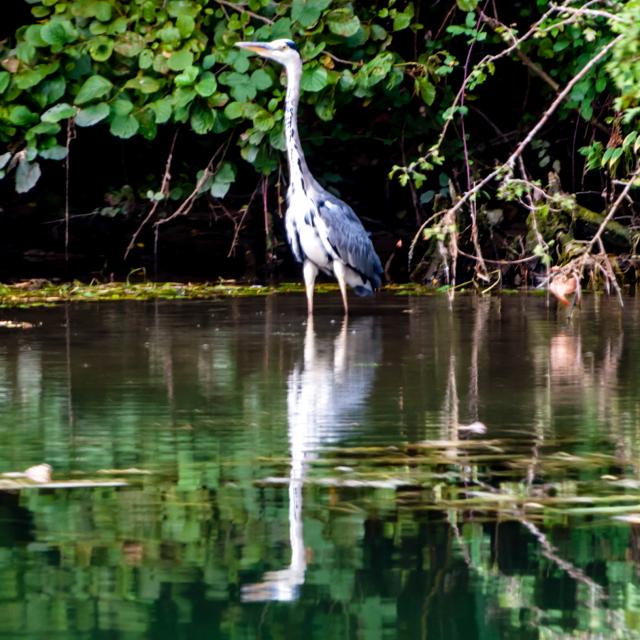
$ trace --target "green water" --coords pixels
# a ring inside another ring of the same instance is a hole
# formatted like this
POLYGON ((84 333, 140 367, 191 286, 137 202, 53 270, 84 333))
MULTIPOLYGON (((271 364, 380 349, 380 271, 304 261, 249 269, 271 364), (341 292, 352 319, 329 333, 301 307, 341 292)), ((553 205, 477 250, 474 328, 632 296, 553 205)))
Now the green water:
POLYGON ((541 297, 457 298, 378 297, 375 301, 356 301, 348 325, 342 323, 337 295, 320 296, 314 324, 307 324, 301 294, 254 299, 171 303, 101 303, 44 309, 0 311, 0 319, 35 323, 29 330, 0 328, 0 474, 50 463, 54 480, 123 481, 124 486, 0 490, 0 638, 122 639, 385 638, 640 638, 640 501, 639 303, 631 298, 621 310, 612 298, 589 297, 571 320, 541 297), (486 432, 465 428, 478 420, 486 432))

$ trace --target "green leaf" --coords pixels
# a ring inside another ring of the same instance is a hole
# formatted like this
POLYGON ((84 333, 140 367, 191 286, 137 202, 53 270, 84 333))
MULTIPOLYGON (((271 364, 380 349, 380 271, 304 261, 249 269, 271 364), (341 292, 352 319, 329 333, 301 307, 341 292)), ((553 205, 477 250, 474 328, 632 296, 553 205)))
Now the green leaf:
POLYGON ((104 102, 92 105, 80 110, 76 116, 75 121, 76 125, 82 127, 92 126, 103 120, 109 115, 110 111, 109 105, 104 102))
POLYGON ((155 118, 155 122, 158 124, 162 124, 166 122, 170 119, 172 112, 172 105, 168 99, 161 99, 163 100, 158 100, 149 104, 149 108, 153 111, 155 118))
POLYGON ((238 119, 244 115, 244 104, 240 102, 233 101, 226 106, 224 110, 224 115, 231 120, 238 119))
POLYGON ((43 149, 39 150, 39 156, 45 159, 56 160, 61 160, 67 158, 68 151, 66 147, 58 145, 51 147, 47 149, 43 149))
POLYGON ((428 106, 432 105, 435 99, 436 92, 435 87, 426 77, 420 77, 415 79, 415 83, 416 89, 422 99, 428 106))
POLYGON ((114 48, 116 52, 125 57, 134 57, 139 55, 145 48, 145 41, 143 36, 133 31, 128 31, 117 39, 114 45, 114 48))
POLYGON ((271 130, 274 126, 276 122, 275 117, 268 111, 264 109, 260 109, 253 118, 253 123, 256 129, 265 132, 271 130))
MULTIPOLYGON (((327 121, 331 121, 335 114, 335 107, 334 100, 332 95, 327 95, 323 97, 316 103, 315 108, 316 113, 321 120, 327 121)), ((329 94, 332 92, 328 92, 329 94)))
POLYGON ((43 69, 36 67, 37 68, 21 71, 14 76, 14 80, 16 87, 22 90, 28 89, 39 84, 41 80, 45 77, 45 73, 43 69))
POLYGON ((207 70, 214 66, 216 62, 216 57, 214 54, 210 54, 206 56, 205 56, 202 61, 202 68, 206 70, 207 70))
POLYGON ((214 74, 208 71, 206 71, 201 77, 197 84, 195 85, 195 89, 198 94, 203 97, 208 97, 216 91, 217 87, 217 83, 216 78, 214 74))
POLYGON ((326 87, 328 83, 328 72, 323 66, 317 66, 316 67, 304 69, 301 78, 301 87, 303 91, 316 92, 320 91, 326 87))
POLYGON ((414 7, 411 2, 406 8, 404 12, 397 12, 393 19, 393 31, 399 31, 405 29, 410 26, 412 20, 414 16, 414 7))
POLYGON ((181 73, 176 76, 174 80, 175 84, 180 87, 189 86, 193 84, 197 78, 199 70, 196 66, 189 66, 181 73))
POLYGON ((38 117, 29 109, 23 105, 15 105, 9 112, 8 118, 11 123, 18 126, 24 126, 32 123, 38 120, 38 117))
POLYGON ((324 10, 331 4, 331 0, 293 0, 291 11, 291 19, 306 28, 310 28, 316 24, 324 10))
POLYGON ((0 169, 4 169, 4 168, 12 157, 12 154, 9 152, 5 152, 5 153, 0 155, 0 169))
POLYGON ((112 108, 113 113, 117 116, 125 116, 131 113, 133 109, 133 105, 131 101, 125 98, 119 98, 113 103, 112 108))
POLYGON ((232 163, 224 161, 221 165, 218 171, 213 178, 213 182, 211 187, 210 192, 213 197, 220 198, 224 197, 229 190, 231 184, 235 181, 236 173, 235 167, 232 163))
POLYGON ((25 40, 31 45, 35 47, 42 47, 47 46, 47 42, 43 39, 40 32, 43 25, 37 24, 33 24, 28 26, 24 34, 25 40))
POLYGON ((100 62, 106 61, 111 56, 114 47, 113 42, 109 38, 100 36, 91 40, 88 47, 89 54, 93 60, 100 62))
POLYGON ((110 92, 113 85, 109 80, 100 75, 93 75, 84 82, 77 95, 74 101, 74 103, 79 105, 104 96, 110 92))
POLYGON ((177 27, 181 37, 184 39, 188 38, 193 32, 195 28, 195 22, 194 18, 189 15, 179 15, 176 21, 176 27, 177 27))
POLYGON ((256 97, 257 93, 256 89, 252 82, 250 77, 240 73, 232 72, 224 72, 220 74, 219 79, 221 83, 229 86, 232 97, 239 102, 245 102, 253 100, 256 97))
POLYGON ((201 5, 191 0, 171 0, 167 3, 167 13, 173 17, 177 17, 185 15, 190 16, 195 18, 201 10, 201 5))
POLYGON ((76 109, 72 106, 66 103, 59 103, 50 108, 42 114, 41 119, 43 122, 52 123, 56 123, 62 120, 73 117, 76 113, 76 109))
POLYGON ((273 83, 271 78, 267 72, 262 69, 256 69, 251 75, 251 82, 257 90, 264 90, 272 86, 273 83))
POLYGON ((4 93, 10 82, 11 77, 9 73, 6 71, 0 71, 0 93, 4 93))
POLYGON ((195 133, 201 135, 209 133, 213 128, 215 120, 215 112, 205 106, 198 104, 193 110, 191 115, 190 122, 191 126, 195 133))
POLYGON ((98 20, 102 22, 109 22, 112 17, 112 7, 110 3, 106 1, 97 1, 91 3, 91 11, 93 16, 98 20))
POLYGON ((154 56, 153 52, 149 49, 145 49, 140 52, 138 59, 139 68, 144 70, 148 69, 152 66, 153 62, 154 56))
POLYGON ((479 0, 456 0, 458 7, 463 11, 469 12, 474 10, 477 6, 479 0))
POLYGON ((17 193, 25 193, 32 189, 38 181, 41 175, 41 171, 39 163, 35 162, 30 162, 23 160, 18 165, 15 178, 15 188, 17 193))
POLYGON ((151 94, 157 92, 161 87, 160 82, 155 78, 148 76, 138 76, 127 81, 124 88, 130 88, 145 94, 151 94))
POLYGON ((74 40, 77 35, 77 32, 69 20, 54 17, 48 22, 42 25, 40 32, 40 37, 46 44, 54 46, 62 46, 74 40))
POLYGON ((358 17, 354 15, 351 8, 339 8, 331 11, 327 14, 326 18, 329 29, 332 33, 346 38, 355 35, 360 28, 360 21, 358 17))
POLYGON ((62 75, 45 80, 39 84, 37 90, 32 94, 40 106, 43 108, 58 101, 65 93, 66 89, 66 82, 62 75))
POLYGON ((173 53, 167 62, 169 69, 176 71, 182 71, 193 64, 194 56, 190 51, 182 49, 184 50, 177 51, 173 53))
POLYGON ((130 138, 136 134, 139 128, 139 124, 137 120, 134 116, 129 114, 130 115, 116 115, 111 121, 110 128, 110 132, 117 137, 124 139, 130 138))

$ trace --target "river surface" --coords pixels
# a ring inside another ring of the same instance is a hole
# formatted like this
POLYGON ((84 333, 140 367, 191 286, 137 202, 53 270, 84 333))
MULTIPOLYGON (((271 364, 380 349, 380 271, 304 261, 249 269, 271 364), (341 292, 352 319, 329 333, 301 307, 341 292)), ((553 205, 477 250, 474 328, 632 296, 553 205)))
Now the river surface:
POLYGON ((640 638, 640 303, 630 297, 622 310, 612 297, 588 296, 572 318, 542 297, 381 297, 354 303, 349 323, 343 322, 337 293, 318 296, 315 321, 307 322, 302 294, 204 302, 92 303, 38 309, 0 310, 0 320, 33 323, 31 329, 0 327, 0 475, 0 507, 0 639, 363 639, 640 638), (10 475, 45 462, 52 466, 52 481, 73 481, 63 488, 10 475))

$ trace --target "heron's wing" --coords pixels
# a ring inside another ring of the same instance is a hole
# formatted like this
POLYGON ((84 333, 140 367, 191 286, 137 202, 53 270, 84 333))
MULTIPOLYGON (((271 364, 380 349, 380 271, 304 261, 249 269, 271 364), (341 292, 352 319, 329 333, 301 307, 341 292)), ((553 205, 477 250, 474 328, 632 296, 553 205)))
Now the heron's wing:
POLYGON ((316 197, 316 210, 322 224, 317 226, 326 232, 320 235, 323 241, 327 246, 327 250, 332 252, 349 267, 372 282, 374 289, 380 286, 382 271, 382 267, 368 234, 357 216, 351 207, 336 197, 324 191, 316 197))

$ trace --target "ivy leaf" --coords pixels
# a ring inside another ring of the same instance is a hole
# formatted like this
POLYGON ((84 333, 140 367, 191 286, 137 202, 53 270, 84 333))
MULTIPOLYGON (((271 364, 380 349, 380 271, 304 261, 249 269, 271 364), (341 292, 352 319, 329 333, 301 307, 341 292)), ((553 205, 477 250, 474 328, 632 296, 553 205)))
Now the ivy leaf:
MULTIPOLYGON (((412 20, 414 16, 414 7, 411 2, 407 7, 404 12, 397 12, 393 19, 393 31, 399 31, 405 29, 410 26, 412 20)), ((476 0, 470 0, 473 1, 478 1, 476 0)))
POLYGON ((24 90, 37 85, 46 75, 44 70, 37 67, 33 69, 28 69, 20 72, 14 76, 14 81, 17 88, 24 90))
POLYGON ((322 97, 315 106, 315 112, 322 120, 327 121, 331 121, 335 114, 335 106, 333 96, 328 95, 322 97))
POLYGON ((478 0, 455 0, 460 10, 468 12, 473 11, 477 6, 478 0))
POLYGON ((355 35, 360 28, 360 21, 358 17, 354 15, 351 8, 341 8, 330 11, 327 15, 326 20, 330 31, 335 34, 346 38, 355 35))
POLYGON ((125 116, 131 113, 133 109, 133 105, 131 101, 127 99, 123 98, 119 98, 113 103, 112 107, 113 113, 117 116, 125 116))
POLYGON ((198 104, 193 110, 191 115, 190 122, 191 126, 195 133, 201 135, 209 133, 213 128, 215 120, 215 112, 208 107, 198 104))
POLYGON ((415 82, 416 89, 422 99, 428 106, 432 105, 435 99, 436 92, 435 87, 427 78, 423 77, 418 77, 415 82))
POLYGON ((162 124, 166 122, 170 119, 172 112, 172 106, 168 100, 158 100, 153 102, 148 105, 153 112, 155 117, 156 124, 162 124))
POLYGON ((145 48, 145 41, 142 35, 131 31, 128 31, 118 38, 114 46, 115 51, 121 55, 127 57, 134 57, 139 55, 145 48))
POLYGON ((161 86, 160 82, 154 78, 149 76, 138 76, 127 81, 124 88, 130 88, 139 91, 144 94, 151 94, 157 92, 161 86))
POLYGON ((24 126, 32 123, 38 119, 36 115, 25 106, 21 105, 15 105, 9 112, 8 118, 11 123, 18 126, 24 126))
POLYGON ((316 24, 324 10, 331 4, 331 0, 293 0, 291 12, 291 19, 306 28, 310 28, 316 24))
POLYGON ((52 123, 56 123, 62 120, 72 117, 76 114, 76 109, 72 106, 66 103, 60 103, 50 108, 42 114, 41 119, 43 122, 52 123))
POLYGON ((25 193, 32 189, 38 181, 41 175, 41 171, 39 163, 35 162, 28 162, 26 159, 19 162, 16 172, 15 181, 15 188, 17 193, 25 193))
POLYGON ((216 91, 217 87, 217 83, 216 78, 214 74, 208 71, 206 71, 201 77, 197 84, 195 85, 195 89, 198 94, 203 97, 208 97, 216 91))
POLYGON ((179 15, 176 21, 176 26, 182 38, 185 39, 191 36, 195 28, 195 22, 194 18, 189 15, 179 15))
POLYGON ((189 86, 193 84, 197 78, 199 70, 196 66, 189 66, 182 72, 176 76, 174 80, 176 85, 180 87, 189 86))
POLYGON ((9 72, 5 71, 0 71, 0 93, 4 92, 8 86, 11 78, 9 72))
POLYGON ((109 115, 110 109, 108 104, 104 102, 92 105, 80 110, 76 116, 75 121, 76 125, 82 127, 92 126, 103 120, 109 115))
POLYGON ((114 46, 112 41, 105 37, 97 37, 90 41, 88 48, 89 53, 92 59, 96 61, 101 62, 108 60, 112 53, 114 46))
POLYGON ((251 82, 257 90, 264 90, 272 86, 272 80, 268 73, 262 69, 256 69, 251 75, 251 82))
POLYGON ((220 82, 230 87, 230 93, 234 99, 240 102, 245 102, 253 100, 257 94, 256 88, 253 84, 250 77, 240 73, 232 72, 224 72, 219 75, 220 82))
POLYGON ((68 151, 66 147, 58 145, 56 145, 47 149, 43 149, 39 150, 39 156, 45 159, 56 160, 61 160, 67 158, 68 151))
POLYGON ((254 127, 260 131, 266 132, 271 130, 274 126, 276 122, 275 117, 268 111, 264 109, 260 109, 253 118, 254 127))
POLYGON ((74 101, 74 103, 79 105, 104 96, 109 93, 113 85, 109 80, 100 75, 93 75, 86 80, 80 89, 74 101))
POLYGON ((176 71, 182 71, 191 66, 193 63, 194 58, 193 53, 187 50, 180 50, 173 53, 167 62, 169 69, 176 71))
POLYGON ((110 22, 112 15, 112 7, 110 3, 106 1, 97 1, 91 3, 91 12, 96 19, 102 22, 110 22))
POLYGON ((77 32, 70 21, 65 19, 59 19, 55 17, 48 22, 42 25, 40 32, 41 39, 47 44, 53 46, 62 46, 74 40, 77 36, 77 32))
POLYGON ((324 67, 319 66, 312 68, 308 68, 303 71, 301 79, 301 87, 304 91, 315 92, 319 92, 327 86, 328 82, 328 72, 324 67))
POLYGON ((233 101, 226 106, 224 110, 224 115, 231 120, 237 119, 243 116, 244 112, 244 106, 241 102, 233 101))
POLYGON ((62 75, 43 81, 32 94, 35 99, 42 108, 56 102, 65 94, 66 88, 66 82, 62 75))
POLYGON ((115 115, 111 121, 110 132, 117 137, 124 139, 130 138, 136 134, 139 128, 139 124, 136 118, 132 115, 128 114, 129 115, 115 115))
POLYGON ((213 178, 213 182, 210 188, 210 192, 213 197, 222 198, 227 194, 231 185, 235 180, 236 174, 235 166, 231 163, 226 161, 221 164, 220 168, 213 178))

